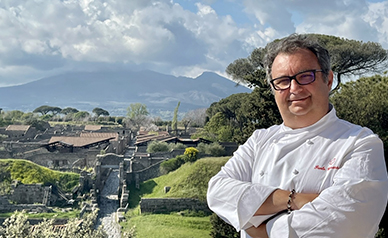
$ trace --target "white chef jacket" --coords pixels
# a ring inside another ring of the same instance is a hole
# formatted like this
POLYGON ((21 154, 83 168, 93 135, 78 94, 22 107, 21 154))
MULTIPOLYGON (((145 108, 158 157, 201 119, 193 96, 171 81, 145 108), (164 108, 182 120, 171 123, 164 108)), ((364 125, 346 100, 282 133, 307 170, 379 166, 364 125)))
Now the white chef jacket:
POLYGON ((251 237, 243 230, 253 225, 257 226, 273 215, 255 216, 253 215, 270 194, 277 189, 290 190, 295 189, 297 193, 320 193, 316 199, 304 205, 301 209, 279 215, 267 222, 267 233, 272 238, 321 237, 356 238, 373 238, 386 207, 388 195, 388 181, 382 142, 372 131, 367 128, 355 125, 343 120, 338 119, 334 107, 330 112, 315 124, 301 129, 290 129, 283 124, 264 129, 256 130, 244 145, 239 147, 233 156, 209 182, 207 197, 209 207, 223 219, 241 232, 241 237, 251 237))

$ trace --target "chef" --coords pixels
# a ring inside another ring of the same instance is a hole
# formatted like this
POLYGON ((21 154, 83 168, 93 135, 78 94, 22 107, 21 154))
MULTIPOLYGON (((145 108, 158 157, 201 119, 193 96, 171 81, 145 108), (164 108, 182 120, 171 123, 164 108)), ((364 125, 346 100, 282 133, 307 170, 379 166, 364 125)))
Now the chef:
POLYGON ((330 58, 327 50, 311 37, 306 35, 293 34, 281 40, 269 44, 264 63, 266 67, 268 80, 284 123, 269 128, 256 130, 246 142, 238 148, 234 155, 209 182, 207 197, 208 205, 217 215, 240 231, 243 238, 256 237, 289 238, 304 237, 373 238, 386 207, 388 195, 388 181, 382 141, 369 129, 337 118, 335 109, 329 102, 329 94, 333 81, 333 73, 330 68, 330 58))

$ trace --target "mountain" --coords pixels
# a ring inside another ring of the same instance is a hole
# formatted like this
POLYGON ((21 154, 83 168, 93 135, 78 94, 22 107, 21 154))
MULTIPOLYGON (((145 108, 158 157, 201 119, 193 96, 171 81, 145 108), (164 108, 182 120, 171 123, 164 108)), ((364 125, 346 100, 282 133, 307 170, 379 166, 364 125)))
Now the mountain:
POLYGON ((238 86, 233 82, 215 73, 206 72, 196 78, 180 77, 162 74, 152 71, 102 71, 100 72, 73 72, 45 78, 21 85, 0 88, 0 108, 6 111, 13 110, 20 110, 26 112, 31 112, 36 108, 43 105, 56 106, 62 108, 71 107, 90 112, 97 106, 104 109, 114 116, 124 116, 129 105, 137 102, 145 104, 152 115, 160 116, 164 112, 172 112, 179 101, 181 102, 179 110, 180 113, 199 108, 208 108, 212 103, 236 93, 252 92, 244 86, 238 86))

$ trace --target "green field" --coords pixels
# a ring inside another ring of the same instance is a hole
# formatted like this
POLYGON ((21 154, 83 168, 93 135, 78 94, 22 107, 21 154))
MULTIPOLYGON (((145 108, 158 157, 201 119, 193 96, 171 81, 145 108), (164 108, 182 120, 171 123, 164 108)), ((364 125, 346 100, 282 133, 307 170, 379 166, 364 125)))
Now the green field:
POLYGON ((144 182, 140 184, 140 189, 138 190, 133 187, 130 188, 130 205, 131 209, 126 213, 126 222, 121 223, 124 232, 128 232, 133 226, 135 230, 137 238, 189 238, 203 238, 210 237, 211 226, 210 221, 210 216, 205 216, 201 213, 192 213, 185 211, 183 213, 161 214, 140 214, 138 205, 141 197, 164 198, 162 197, 196 198, 205 201, 206 198, 207 184, 210 178, 215 175, 230 157, 210 157, 201 159, 193 163, 187 163, 177 170, 165 175, 144 182), (170 192, 164 193, 164 186, 171 186, 170 192))

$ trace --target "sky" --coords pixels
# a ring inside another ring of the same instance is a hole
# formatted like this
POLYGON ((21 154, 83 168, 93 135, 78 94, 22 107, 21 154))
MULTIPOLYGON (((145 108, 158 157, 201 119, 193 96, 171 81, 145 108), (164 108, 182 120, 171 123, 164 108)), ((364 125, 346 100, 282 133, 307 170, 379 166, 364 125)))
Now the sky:
POLYGON ((74 71, 123 70, 153 70, 157 72, 179 76, 197 77, 206 70, 225 76, 225 68, 236 59, 248 57, 255 48, 264 46, 275 39, 281 38, 293 33, 315 33, 331 35, 357 40, 378 42, 388 50, 388 1, 369 0, 209 0, 50 0, 0 0, 0 87, 22 84, 46 77, 74 71))

